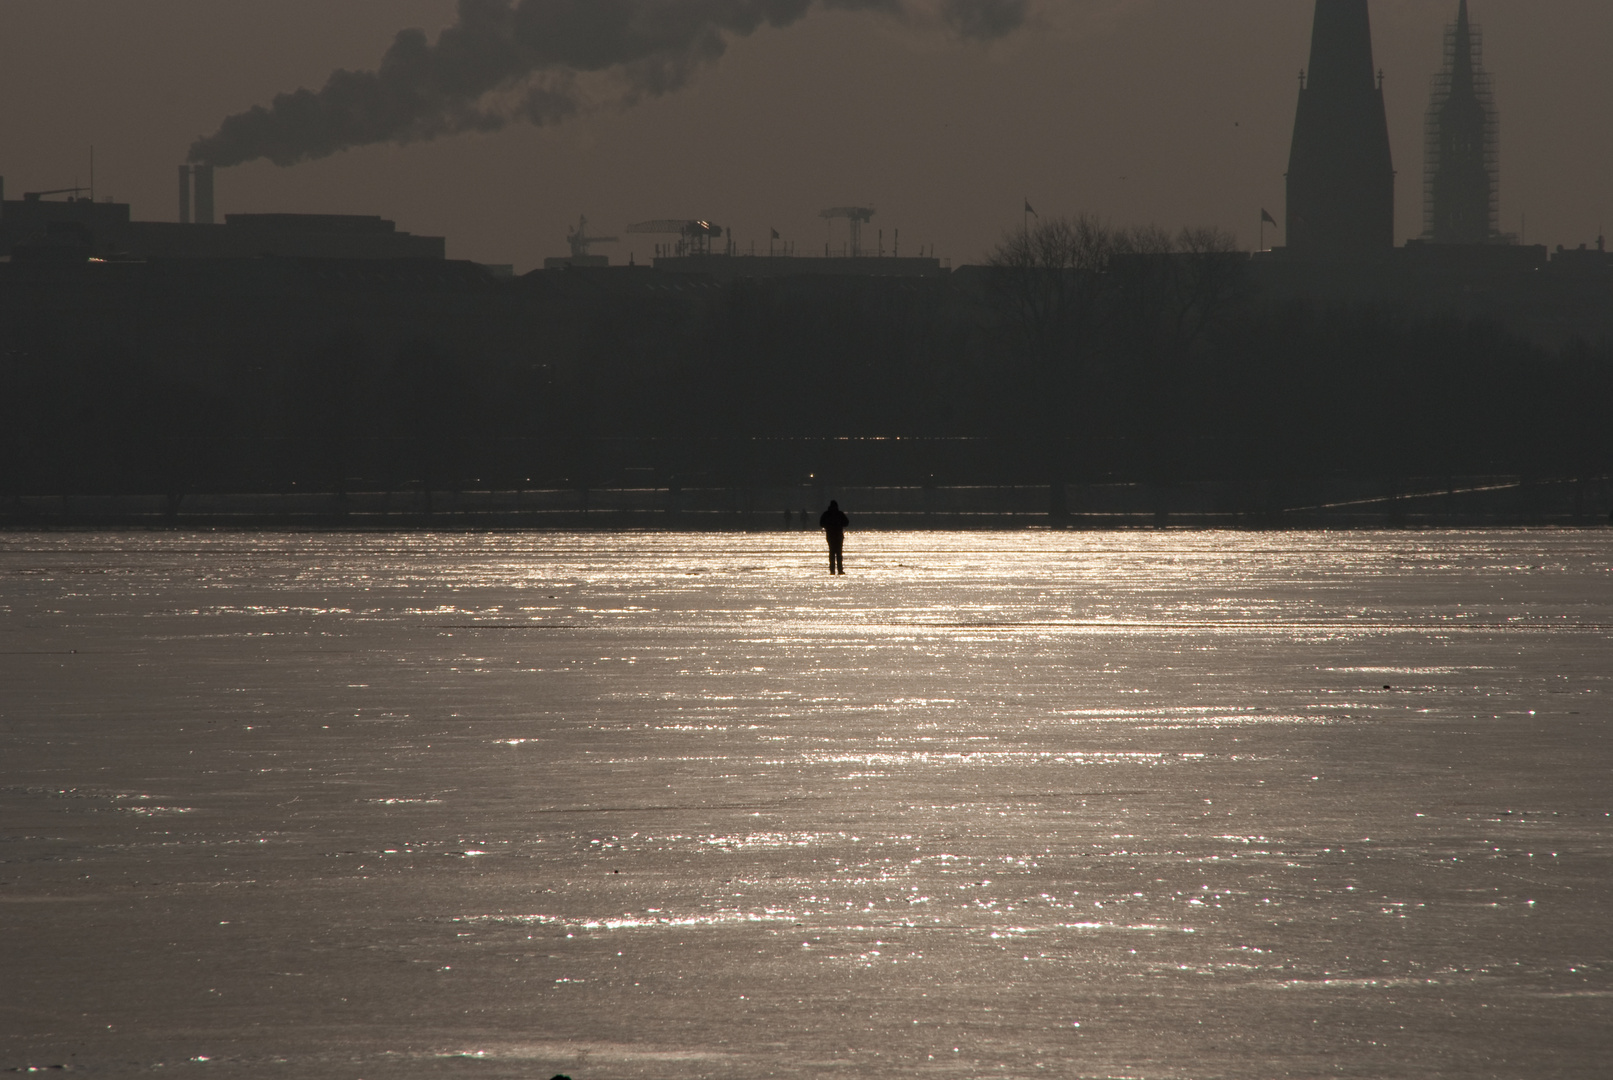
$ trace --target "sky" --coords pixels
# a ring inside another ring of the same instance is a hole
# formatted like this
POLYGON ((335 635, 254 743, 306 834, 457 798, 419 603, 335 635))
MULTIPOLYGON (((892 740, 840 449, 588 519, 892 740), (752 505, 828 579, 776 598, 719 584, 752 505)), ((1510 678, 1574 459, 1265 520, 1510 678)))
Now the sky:
MULTIPOLYGON (((590 233, 618 235, 623 242, 595 248, 618 262, 647 259, 657 238, 623 232, 628 223, 655 218, 701 218, 729 228, 742 251, 765 250, 775 228, 804 254, 845 243, 845 222, 820 219, 820 209, 851 204, 878 208, 864 243, 916 255, 922 247, 957 265, 981 260, 1008 229, 1019 229, 1025 199, 1042 215, 1090 213, 1117 224, 1218 225, 1253 249, 1263 208, 1282 221, 1286 164, 1300 70, 1307 63, 1312 6, 1308 0, 1026 0, 1024 24, 1002 37, 961 35, 937 14, 956 0, 908 0, 909 17, 815 6, 795 23, 729 39, 722 57, 695 70, 683 88, 626 103, 610 71, 582 78, 582 106, 560 122, 360 147, 285 168, 260 160, 218 171, 218 211, 381 214, 413 233, 447 236, 449 256, 529 269, 566 252, 565 232, 586 214, 590 233)), ((7 196, 89 182, 90 147, 95 147, 97 195, 132 203, 136 219, 176 220, 176 166, 227 117, 302 87, 320 89, 334 69, 374 70, 400 30, 419 27, 431 41, 457 18, 454 0, 0 0, 0 170, 7 196)), ((1502 227, 1535 244, 1590 244, 1613 217, 1613 5, 1603 0, 1470 0, 1501 109, 1502 227)), ((1372 0, 1376 58, 1385 75, 1397 181, 1397 233, 1403 241, 1421 232, 1423 115, 1457 0, 1372 0)))

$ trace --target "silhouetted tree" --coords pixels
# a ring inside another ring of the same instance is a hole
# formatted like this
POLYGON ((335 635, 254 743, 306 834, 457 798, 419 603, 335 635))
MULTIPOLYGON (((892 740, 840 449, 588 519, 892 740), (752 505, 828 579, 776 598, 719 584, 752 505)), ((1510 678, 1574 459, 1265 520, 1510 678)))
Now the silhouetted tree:
POLYGON ((694 485, 802 484, 811 472, 839 483, 1047 483, 1054 514, 1067 482, 1228 480, 1251 489, 1250 504, 1282 507, 1323 478, 1383 489, 1406 478, 1484 473, 1596 477, 1613 468, 1613 428, 1602 417, 1613 394, 1613 352, 1604 344, 1549 351, 1482 321, 1435 316, 1412 304, 1300 302, 1247 296, 1246 258, 1212 230, 1112 229, 1090 219, 1060 219, 1005 239, 987 267, 929 280, 804 278, 722 282, 662 275, 544 275, 494 288, 444 269, 303 266, 271 260, 211 269, 154 265, 111 268, 95 288, 7 269, 0 273, 0 490, 16 494, 119 492, 181 496, 188 491, 282 490, 291 479, 335 486, 372 468, 440 492, 474 479, 539 486, 658 481, 694 485), (876 444, 844 436, 902 436, 876 444))
POLYGON ((1240 295, 1248 256, 1237 250, 1235 238, 1216 229, 1184 229, 1174 235, 1152 226, 1118 231, 1108 269, 1115 314, 1109 337, 1110 351, 1124 367, 1109 392, 1128 397, 1135 441, 1140 444, 1147 478, 1156 483, 1169 483, 1179 471, 1176 459, 1189 426, 1186 367, 1211 332, 1229 314, 1240 295))
POLYGON ((1117 249, 1114 231, 1096 219, 1085 215, 1074 218, 1059 217, 1040 222, 1034 228, 1007 234, 989 256, 990 284, 1000 324, 1012 349, 1021 362, 1030 400, 1034 403, 1041 452, 1047 471, 1050 516, 1066 517, 1065 487, 1071 466, 1068 459, 1071 429, 1078 423, 1076 397, 1093 346, 1108 311, 1108 262, 1117 249))

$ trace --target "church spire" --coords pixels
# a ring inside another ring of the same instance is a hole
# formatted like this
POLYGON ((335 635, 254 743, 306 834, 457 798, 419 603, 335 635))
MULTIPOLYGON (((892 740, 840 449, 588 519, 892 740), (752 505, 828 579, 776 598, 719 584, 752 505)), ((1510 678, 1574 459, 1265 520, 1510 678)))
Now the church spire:
POLYGON ((1425 206, 1424 239, 1438 244, 1479 244, 1493 241, 1499 236, 1497 118, 1490 81, 1482 66, 1482 37, 1470 20, 1467 0, 1460 0, 1456 22, 1447 29, 1443 70, 1435 78, 1427 120, 1425 163, 1425 206))
POLYGON ((1311 88, 1336 93, 1365 90, 1373 87, 1375 71, 1367 0, 1318 0, 1314 17, 1309 84, 1311 88))
POLYGON ((1387 251, 1394 246, 1394 173, 1382 87, 1374 64, 1368 0, 1316 0, 1309 74, 1300 92, 1288 176, 1288 246, 1298 252, 1325 257, 1356 256, 1387 251))
POLYGON ((1460 0, 1457 20, 1454 30, 1452 65, 1452 75, 1453 89, 1458 83, 1469 87, 1473 84, 1474 70, 1474 44, 1467 0, 1460 0))

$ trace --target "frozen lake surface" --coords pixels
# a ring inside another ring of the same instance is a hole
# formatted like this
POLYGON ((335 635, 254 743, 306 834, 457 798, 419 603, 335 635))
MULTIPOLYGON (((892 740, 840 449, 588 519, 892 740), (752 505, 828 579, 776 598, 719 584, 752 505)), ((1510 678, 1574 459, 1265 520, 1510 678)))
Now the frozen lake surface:
POLYGON ((829 577, 817 535, 6 534, 0 542, 0 1070, 68 1064, 88 1074, 280 1077, 654 1077, 1607 1078, 1613 1049, 1613 532, 852 534, 846 577, 829 577))

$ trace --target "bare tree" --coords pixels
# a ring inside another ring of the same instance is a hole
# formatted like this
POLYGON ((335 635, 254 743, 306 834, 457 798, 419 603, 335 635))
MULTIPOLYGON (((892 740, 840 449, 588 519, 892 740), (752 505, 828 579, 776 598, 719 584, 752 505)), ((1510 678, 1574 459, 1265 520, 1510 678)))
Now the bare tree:
POLYGON ((1049 515, 1057 520, 1067 516, 1065 485, 1069 470, 1070 442, 1079 383, 1105 315, 1108 263, 1116 248, 1116 235, 1107 225, 1088 215, 1073 218, 1059 217, 1040 222, 1034 228, 1007 234, 988 257, 994 301, 1008 338, 1021 358, 1039 409, 1039 434, 1049 487, 1049 515))
POLYGON ((1185 359, 1235 300, 1247 256, 1238 250, 1234 236, 1213 228, 1184 228, 1174 236, 1153 225, 1119 232, 1109 267, 1109 283, 1119 306, 1127 353, 1153 366, 1167 366, 1185 359))
MULTIPOLYGON (((1020 361, 1038 410, 1037 431, 1050 489, 1049 513, 1057 519, 1066 513, 1064 494, 1074 448, 1091 425, 1080 422, 1096 359, 1103 354, 1123 364, 1129 384, 1152 401, 1153 428, 1167 428, 1180 420, 1176 388, 1181 369, 1236 299, 1246 259, 1230 235, 1212 228, 1186 228, 1174 234, 1154 225, 1116 229, 1090 216, 1050 218, 1029 229, 1006 235, 990 255, 993 296, 1004 338, 1020 361)), ((1132 432, 1152 445, 1166 432, 1155 429, 1132 432)), ((1163 477, 1169 470, 1162 460, 1154 472, 1163 477)))
POLYGON ((1247 256, 1237 250, 1235 238, 1214 228, 1184 229, 1173 236, 1154 226, 1122 232, 1109 268, 1116 308, 1113 345, 1124 366, 1116 389, 1129 386, 1136 424, 1130 434, 1139 440, 1150 480, 1161 485, 1178 476, 1181 464, 1166 448, 1181 445, 1180 435, 1194 405, 1183 395, 1187 365, 1236 298, 1247 256))
POLYGON ((1246 281, 1247 256, 1239 247, 1235 236, 1215 227, 1183 228, 1177 240, 1181 269, 1179 296, 1173 336, 1178 347, 1184 353, 1200 343, 1210 328, 1224 317, 1237 300, 1246 281))
POLYGON ((988 258, 995 293, 1009 329, 1028 358, 1039 365, 1067 365, 1079 358, 1072 353, 1088 342, 1096 329, 1108 261, 1115 249, 1115 233, 1097 219, 1084 215, 1074 218, 1052 218, 1022 232, 1006 234, 988 258))

